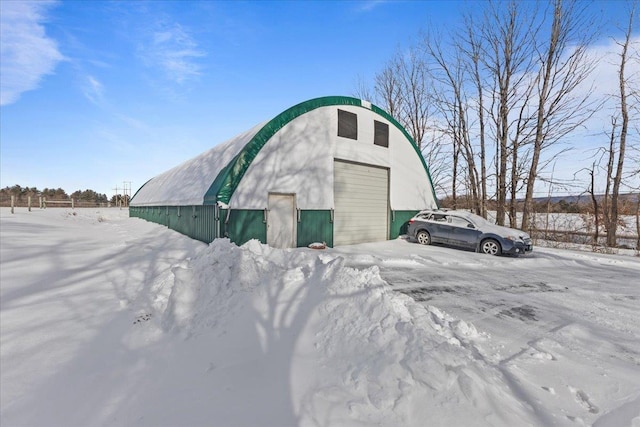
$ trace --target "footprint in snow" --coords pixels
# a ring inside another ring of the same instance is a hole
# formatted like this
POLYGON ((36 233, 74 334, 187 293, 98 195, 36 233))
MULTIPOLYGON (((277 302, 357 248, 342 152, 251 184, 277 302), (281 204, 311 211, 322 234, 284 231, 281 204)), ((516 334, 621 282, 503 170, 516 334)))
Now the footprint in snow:
POLYGON ((599 412, 599 408, 592 403, 589 399, 588 395, 583 391, 569 386, 569 389, 575 396, 576 401, 582 405, 586 409, 591 413, 596 414, 599 412))
POLYGON ((543 386, 541 388, 546 391, 550 393, 551 395, 555 395, 556 393, 553 387, 549 387, 543 386))
POLYGON ((138 324, 150 320, 151 316, 151 314, 150 313, 146 313, 144 314, 138 315, 133 324, 138 324))

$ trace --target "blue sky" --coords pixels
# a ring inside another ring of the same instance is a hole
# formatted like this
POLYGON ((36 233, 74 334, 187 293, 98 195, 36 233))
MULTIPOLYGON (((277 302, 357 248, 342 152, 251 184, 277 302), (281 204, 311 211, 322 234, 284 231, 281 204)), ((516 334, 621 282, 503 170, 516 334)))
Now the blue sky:
MULTIPOLYGON (((1 0, 2 35, 0 135, 0 186, 63 187, 68 193, 88 188, 110 195, 125 182, 130 182, 134 191, 152 177, 236 135, 298 103, 319 96, 354 94, 359 79, 371 79, 398 49, 410 47, 426 28, 449 27, 458 24, 461 10, 479 6, 477 2, 431 1, 307 1, 103 2, 99 1, 23 2, 1 0)), ((613 20, 624 18, 622 3, 597 1, 594 5, 613 20)))

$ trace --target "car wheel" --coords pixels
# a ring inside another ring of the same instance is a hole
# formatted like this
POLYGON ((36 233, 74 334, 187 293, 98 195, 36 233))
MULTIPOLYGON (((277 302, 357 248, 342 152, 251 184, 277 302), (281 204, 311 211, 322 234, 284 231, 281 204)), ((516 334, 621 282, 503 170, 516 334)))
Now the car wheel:
POLYGON ((491 239, 487 239, 482 242, 480 248, 482 253, 492 255, 500 255, 501 253, 501 247, 499 243, 495 240, 491 239))
POLYGON ((431 244, 431 240, 430 235, 427 231, 421 230, 423 231, 418 232, 416 236, 417 242, 423 245, 429 245, 431 244))

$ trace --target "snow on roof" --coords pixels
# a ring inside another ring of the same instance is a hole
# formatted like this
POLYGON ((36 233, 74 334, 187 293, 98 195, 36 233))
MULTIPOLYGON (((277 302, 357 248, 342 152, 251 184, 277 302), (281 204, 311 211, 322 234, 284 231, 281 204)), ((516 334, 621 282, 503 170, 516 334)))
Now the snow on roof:
POLYGON ((131 201, 131 206, 160 205, 172 206, 185 205, 201 205, 205 195, 219 173, 242 149, 267 122, 263 122, 227 141, 153 178, 141 187, 131 201))

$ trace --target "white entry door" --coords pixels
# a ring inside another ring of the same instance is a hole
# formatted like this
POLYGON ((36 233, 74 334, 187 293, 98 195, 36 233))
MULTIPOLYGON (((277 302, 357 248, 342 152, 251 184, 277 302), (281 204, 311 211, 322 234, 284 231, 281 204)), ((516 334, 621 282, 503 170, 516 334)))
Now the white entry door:
POLYGON ((278 194, 270 193, 268 200, 267 231, 267 244, 275 248, 291 248, 296 247, 296 241, 295 228, 296 224, 295 205, 295 195, 291 194, 278 194))

